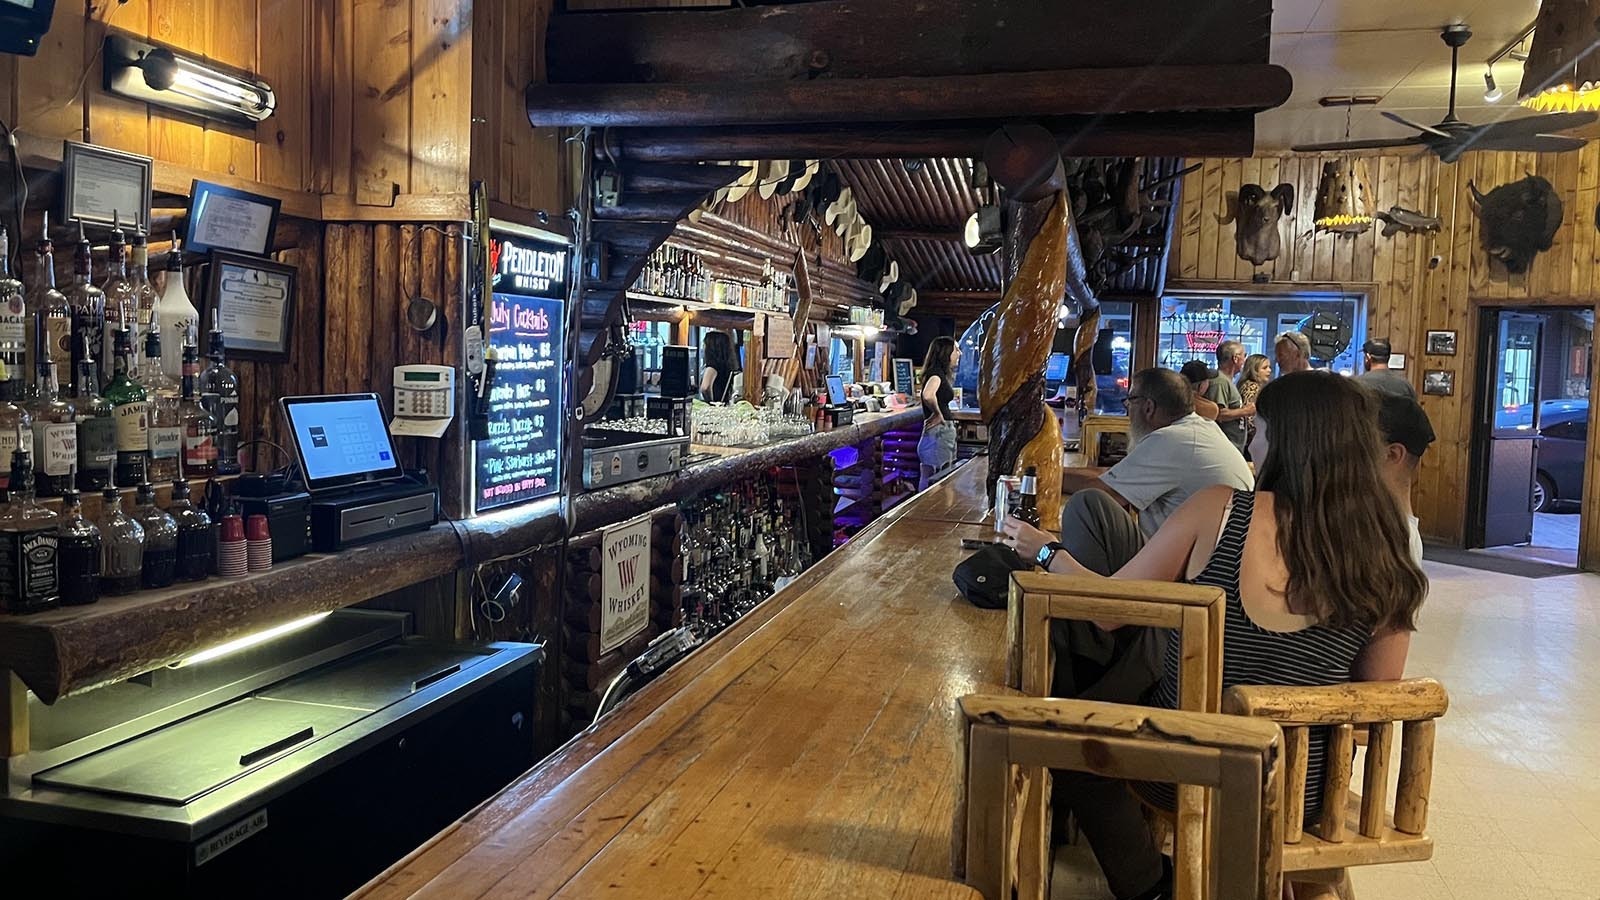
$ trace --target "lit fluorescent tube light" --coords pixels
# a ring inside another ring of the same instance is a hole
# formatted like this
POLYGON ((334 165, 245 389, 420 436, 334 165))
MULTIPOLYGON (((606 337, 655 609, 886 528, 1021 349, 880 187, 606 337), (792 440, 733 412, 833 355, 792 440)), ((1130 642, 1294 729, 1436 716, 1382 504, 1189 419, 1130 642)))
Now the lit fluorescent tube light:
POLYGON ((326 618, 331 613, 323 612, 296 619, 202 651, 171 665, 170 668, 180 668, 213 660, 255 646, 265 643, 274 639, 306 628, 326 618))
POLYGON ((121 35, 107 35, 104 45, 104 87, 109 93, 250 129, 273 114, 276 106, 275 95, 269 86, 245 73, 232 71, 170 49, 121 35))

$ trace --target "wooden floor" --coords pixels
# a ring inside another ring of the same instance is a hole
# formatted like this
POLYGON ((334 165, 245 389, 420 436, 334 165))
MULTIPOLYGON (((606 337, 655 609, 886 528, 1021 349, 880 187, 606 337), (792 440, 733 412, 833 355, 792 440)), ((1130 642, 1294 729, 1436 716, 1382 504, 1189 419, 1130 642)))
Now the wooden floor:
POLYGON ((1003 680, 1003 611, 980 611, 961 599, 950 581, 963 537, 993 536, 981 522, 983 461, 976 459, 922 497, 909 501, 849 542, 756 612, 473 813, 358 892, 360 897, 501 898, 974 898, 972 889, 949 881, 950 829, 958 760, 956 697, 1003 680))

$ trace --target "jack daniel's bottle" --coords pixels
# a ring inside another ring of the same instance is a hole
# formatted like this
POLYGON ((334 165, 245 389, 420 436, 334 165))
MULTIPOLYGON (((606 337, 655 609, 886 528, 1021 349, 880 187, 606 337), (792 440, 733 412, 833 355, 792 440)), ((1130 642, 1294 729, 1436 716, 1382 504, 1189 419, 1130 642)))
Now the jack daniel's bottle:
POLYGON ((13 451, 7 503, 0 510, 0 603, 8 612, 21 613, 38 611, 56 606, 60 600, 58 565, 58 537, 59 515, 35 503, 31 453, 19 447, 13 451))

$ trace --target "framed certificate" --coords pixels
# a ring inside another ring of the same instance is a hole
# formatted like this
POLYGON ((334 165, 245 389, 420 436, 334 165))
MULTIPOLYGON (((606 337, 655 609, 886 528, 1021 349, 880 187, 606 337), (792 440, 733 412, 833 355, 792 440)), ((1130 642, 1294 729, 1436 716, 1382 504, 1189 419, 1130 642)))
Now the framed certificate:
POLYGON ((215 250, 264 256, 269 254, 281 206, 280 200, 195 179, 192 186, 185 236, 185 250, 194 253, 205 253, 215 250))
POLYGON ((63 219, 67 222, 111 226, 118 218, 124 226, 136 224, 149 232, 153 164, 151 158, 72 141, 64 141, 62 170, 63 219))
POLYGON ((213 251, 210 256, 209 295, 230 356, 253 359, 284 361, 288 360, 290 335, 292 331, 296 267, 276 261, 221 251, 213 251))

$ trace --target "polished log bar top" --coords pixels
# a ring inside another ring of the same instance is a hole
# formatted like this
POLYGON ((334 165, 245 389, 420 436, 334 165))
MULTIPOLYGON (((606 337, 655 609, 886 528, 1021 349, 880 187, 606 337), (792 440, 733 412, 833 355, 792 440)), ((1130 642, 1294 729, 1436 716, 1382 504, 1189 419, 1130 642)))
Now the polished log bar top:
POLYGON ((958 540, 992 534, 985 526, 938 518, 925 510, 968 510, 981 503, 986 463, 978 458, 930 491, 885 515, 752 613, 492 799, 356 893, 361 898, 652 898, 976 898, 976 891, 950 880, 951 822, 960 761, 958 697, 1003 681, 1005 613, 974 608, 956 593, 950 573, 964 555, 958 540))

